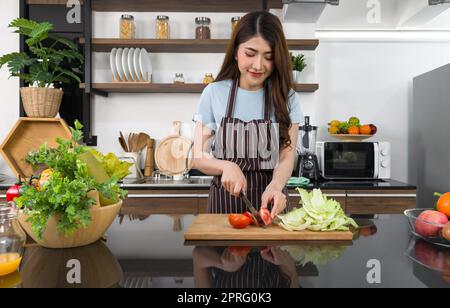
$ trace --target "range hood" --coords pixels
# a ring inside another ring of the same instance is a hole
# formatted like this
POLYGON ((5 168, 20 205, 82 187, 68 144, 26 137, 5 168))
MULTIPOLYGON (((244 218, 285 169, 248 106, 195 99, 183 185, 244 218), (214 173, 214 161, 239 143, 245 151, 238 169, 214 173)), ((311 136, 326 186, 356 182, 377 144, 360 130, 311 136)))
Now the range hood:
POLYGON ((283 20, 289 22, 289 21, 307 23, 315 23, 318 19, 327 4, 334 5, 339 5, 339 0, 283 0, 283 20))

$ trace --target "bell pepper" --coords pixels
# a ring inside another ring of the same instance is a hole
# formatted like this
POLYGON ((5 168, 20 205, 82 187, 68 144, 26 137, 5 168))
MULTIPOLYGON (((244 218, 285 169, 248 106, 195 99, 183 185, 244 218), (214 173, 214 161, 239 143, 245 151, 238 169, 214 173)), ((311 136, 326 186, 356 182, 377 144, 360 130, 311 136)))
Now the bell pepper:
POLYGON ((14 202, 14 198, 19 197, 20 195, 20 190, 22 185, 20 184, 15 184, 8 188, 8 189, 6 193, 6 198, 7 202, 14 202))

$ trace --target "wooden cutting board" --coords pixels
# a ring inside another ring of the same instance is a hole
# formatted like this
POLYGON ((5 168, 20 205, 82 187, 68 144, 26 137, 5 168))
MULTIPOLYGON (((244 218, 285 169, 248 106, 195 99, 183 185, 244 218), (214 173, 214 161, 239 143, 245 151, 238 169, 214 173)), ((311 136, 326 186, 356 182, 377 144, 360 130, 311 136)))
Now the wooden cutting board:
POLYGON ((235 240, 245 241, 260 240, 311 241, 352 241, 353 237, 353 233, 349 231, 344 232, 340 231, 325 232, 301 231, 288 231, 276 225, 272 225, 266 228, 253 226, 249 226, 243 229, 237 229, 232 227, 228 222, 228 214, 200 214, 186 232, 184 236, 186 241, 219 240, 226 240, 224 241, 235 240))

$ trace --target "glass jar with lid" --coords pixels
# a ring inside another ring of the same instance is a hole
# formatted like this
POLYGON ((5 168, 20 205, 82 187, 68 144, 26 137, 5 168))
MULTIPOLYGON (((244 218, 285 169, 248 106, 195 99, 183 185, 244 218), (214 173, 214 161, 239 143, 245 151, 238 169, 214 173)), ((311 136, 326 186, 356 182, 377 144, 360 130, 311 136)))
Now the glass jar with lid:
POLYGON ((184 78, 183 73, 177 73, 175 74, 174 83, 177 84, 184 84, 185 82, 184 78))
POLYGON ((134 39, 135 37, 135 24, 134 17, 131 15, 125 14, 121 16, 120 23, 120 38, 123 39, 134 39))
POLYGON ((212 73, 206 73, 203 79, 203 84, 208 84, 214 82, 214 78, 212 73))
POLYGON ((211 19, 207 17, 199 17, 195 18, 195 20, 196 25, 197 25, 195 33, 195 38, 199 40, 206 39, 211 39, 211 35, 210 28, 211 19))
POLYGON ((14 208, 5 203, 0 203, 0 276, 4 276, 16 272, 21 262, 24 250, 24 246, 26 239, 26 235, 20 226, 17 219, 17 209, 14 208))
POLYGON ((165 15, 158 15, 156 19, 156 39, 169 39, 169 29, 170 31, 169 24, 169 17, 165 15))
POLYGON ((242 18, 239 16, 235 16, 231 18, 232 33, 233 31, 234 33, 235 28, 236 28, 238 21, 242 18))

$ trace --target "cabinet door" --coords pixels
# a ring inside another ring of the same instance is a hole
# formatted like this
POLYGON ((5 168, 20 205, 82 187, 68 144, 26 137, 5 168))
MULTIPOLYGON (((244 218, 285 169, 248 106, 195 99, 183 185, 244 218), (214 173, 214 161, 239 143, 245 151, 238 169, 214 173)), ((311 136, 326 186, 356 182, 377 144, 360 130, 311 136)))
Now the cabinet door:
MULTIPOLYGON (((335 200, 339 202, 344 211, 345 211, 346 207, 346 191, 344 190, 337 190, 321 189, 322 193, 324 193, 327 197, 335 200)), ((297 207, 299 207, 299 203, 301 199, 299 193, 295 190, 289 190, 289 194, 290 204, 292 208, 297 207)), ((310 191, 312 190, 307 190, 310 191)))
POLYGON ((127 198, 124 201, 124 205, 121 210, 121 214, 145 215, 160 214, 198 214, 198 198, 199 192, 196 190, 129 190, 127 198))
POLYGON ((347 201, 346 210, 348 214, 402 214, 407 209, 416 208, 416 190, 347 190, 347 201))

